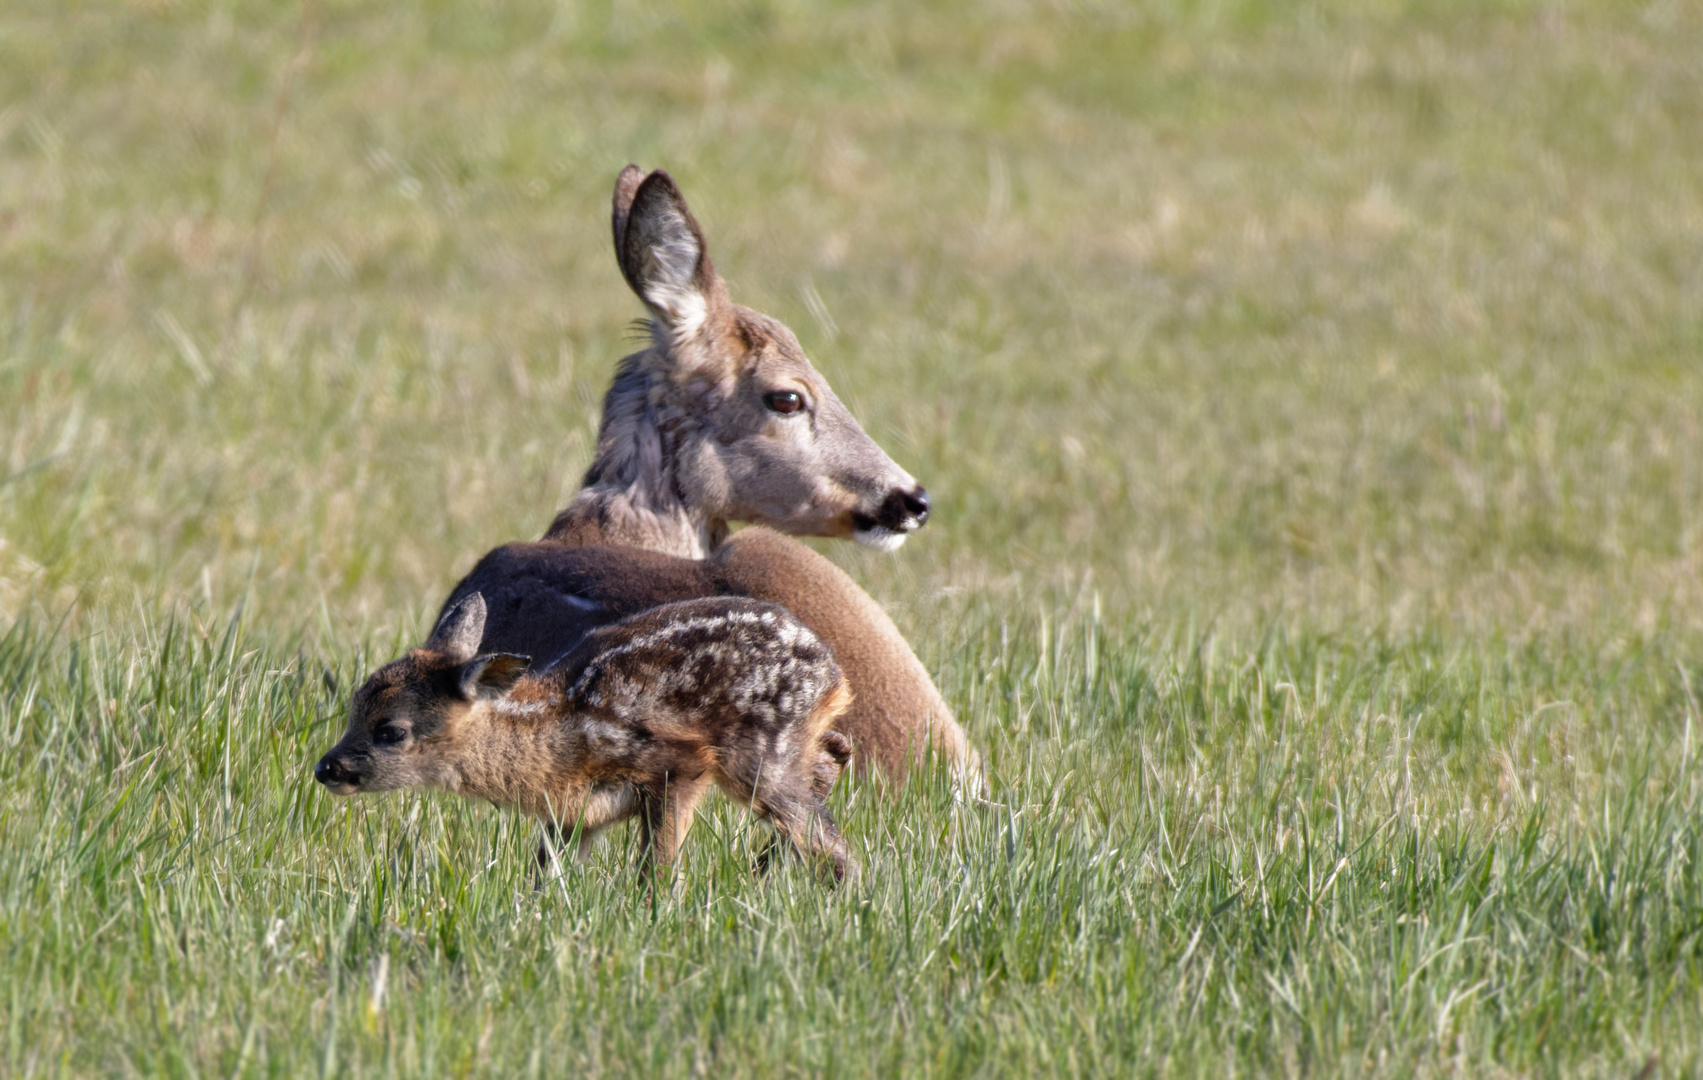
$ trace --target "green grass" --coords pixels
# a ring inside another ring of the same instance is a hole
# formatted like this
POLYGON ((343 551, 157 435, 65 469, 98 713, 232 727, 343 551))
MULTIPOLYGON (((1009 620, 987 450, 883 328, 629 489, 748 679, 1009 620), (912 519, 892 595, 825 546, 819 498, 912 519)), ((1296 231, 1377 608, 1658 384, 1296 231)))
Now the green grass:
POLYGON ((805 4, 63 5, 24 1, 0 18, 0 1075, 688 1074, 1692 1075, 1703 1068, 1703 824, 1697 744, 1703 665, 1703 67, 1703 16, 1693 4, 805 4), (307 776, 338 730, 351 683, 421 634, 440 597, 488 546, 538 533, 586 466, 600 396, 637 310, 607 249, 607 189, 629 159, 676 174, 737 297, 786 320, 873 435, 936 496, 937 518, 894 557, 823 545, 891 608, 993 765, 997 807, 958 807, 936 777, 891 800, 859 788, 835 796, 867 880, 834 894, 795 867, 762 886, 746 869, 762 837, 723 803, 699 823, 675 895, 648 906, 619 843, 542 891, 529 877, 529 826, 443 796, 332 801, 307 776))

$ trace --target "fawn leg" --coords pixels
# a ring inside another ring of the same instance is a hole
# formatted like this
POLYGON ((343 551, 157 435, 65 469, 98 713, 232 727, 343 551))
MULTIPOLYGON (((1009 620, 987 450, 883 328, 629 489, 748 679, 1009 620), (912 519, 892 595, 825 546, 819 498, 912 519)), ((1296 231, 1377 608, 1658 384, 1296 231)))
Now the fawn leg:
MULTIPOLYGON (((856 880, 859 868, 833 821, 827 806, 815 789, 810 777, 747 778, 731 771, 720 778, 722 789, 735 801, 751 807, 773 827, 779 838, 805 858, 820 854, 830 861, 835 879, 839 881, 856 880)), ((758 871, 766 871, 776 845, 772 844, 758 856, 758 871)))
POLYGON ((560 850, 565 838, 559 824, 554 821, 546 820, 541 823, 541 829, 535 852, 534 888, 543 888, 548 882, 561 874, 560 850))
POLYGON ((672 774, 653 786, 647 785, 639 790, 640 850, 641 861, 654 877, 664 868, 672 866, 685 835, 694 819, 695 809, 709 785, 707 779, 701 776, 687 779, 672 774))
POLYGON ((571 803, 564 808, 571 816, 545 818, 541 820, 541 832, 536 851, 537 884, 541 886, 561 872, 565 848, 577 837, 576 859, 583 862, 588 859, 597 841, 608 828, 634 815, 638 810, 638 794, 630 784, 598 786, 588 791, 574 811, 571 803))

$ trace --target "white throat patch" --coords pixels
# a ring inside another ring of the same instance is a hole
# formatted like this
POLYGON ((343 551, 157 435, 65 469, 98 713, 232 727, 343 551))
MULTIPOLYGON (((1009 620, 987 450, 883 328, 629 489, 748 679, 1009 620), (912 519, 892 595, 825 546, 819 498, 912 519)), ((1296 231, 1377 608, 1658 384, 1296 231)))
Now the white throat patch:
POLYGON ((904 543, 908 534, 879 526, 875 526, 867 529, 855 529, 851 536, 859 545, 887 553, 896 552, 904 543))

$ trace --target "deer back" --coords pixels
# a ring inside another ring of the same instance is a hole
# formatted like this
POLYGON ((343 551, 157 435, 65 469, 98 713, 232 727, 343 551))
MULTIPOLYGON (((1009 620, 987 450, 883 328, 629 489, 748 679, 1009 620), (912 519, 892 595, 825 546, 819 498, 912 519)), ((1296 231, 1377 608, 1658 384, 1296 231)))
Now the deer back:
POLYGON ((482 594, 487 614, 479 651, 490 653, 518 653, 532 657, 535 670, 551 668, 584 642, 591 631, 663 604, 719 594, 704 562, 637 548, 600 545, 580 546, 544 541, 513 543, 492 550, 457 584, 439 613, 440 620, 472 593, 482 594))
POLYGON ((494 550, 455 588, 444 607, 445 616, 469 594, 482 593, 488 613, 478 651, 532 655, 536 670, 569 663, 569 655, 588 656, 588 636, 599 628, 662 605, 700 597, 735 596, 777 604, 791 612, 830 648, 852 690, 852 703, 834 726, 852 741, 854 770, 901 780, 918 758, 931 750, 980 784, 980 765, 946 703, 886 612, 835 564, 799 542, 764 528, 748 528, 735 535, 710 560, 693 560, 632 548, 599 545, 578 547, 549 542, 509 544, 494 550))

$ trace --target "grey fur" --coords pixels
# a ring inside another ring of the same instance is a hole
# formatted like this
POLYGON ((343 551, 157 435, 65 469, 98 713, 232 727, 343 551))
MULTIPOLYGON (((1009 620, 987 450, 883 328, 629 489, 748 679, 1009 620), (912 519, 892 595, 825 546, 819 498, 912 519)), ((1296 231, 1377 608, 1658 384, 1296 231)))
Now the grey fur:
POLYGON ((733 303, 705 248, 701 231, 673 181, 661 170, 644 175, 630 165, 617 182, 611 223, 622 273, 650 311, 651 346, 622 360, 604 404, 596 454, 580 491, 553 523, 548 538, 577 543, 612 542, 699 559, 709 554, 728 536, 728 522, 753 522, 797 535, 843 536, 889 550, 927 520, 926 492, 869 438, 812 365, 794 335, 778 321, 733 303), (796 393, 803 407, 785 415, 767 406, 767 394, 796 393))

